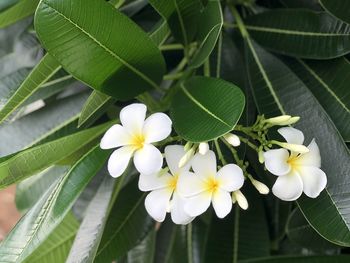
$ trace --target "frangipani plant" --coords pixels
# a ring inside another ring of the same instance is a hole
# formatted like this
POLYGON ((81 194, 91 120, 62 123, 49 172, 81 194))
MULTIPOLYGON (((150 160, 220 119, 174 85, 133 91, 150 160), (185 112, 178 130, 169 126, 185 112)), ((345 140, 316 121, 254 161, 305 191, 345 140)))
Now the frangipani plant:
POLYGON ((344 0, 297 1, 207 0, 151 0, 147 1, 101 0, 7 0, 0 4, 0 123, 0 189, 17 184, 16 204, 23 217, 0 244, 0 262, 55 262, 288 262, 349 262, 348 249, 350 242, 349 189, 350 91, 348 87, 350 40, 350 4, 344 0))

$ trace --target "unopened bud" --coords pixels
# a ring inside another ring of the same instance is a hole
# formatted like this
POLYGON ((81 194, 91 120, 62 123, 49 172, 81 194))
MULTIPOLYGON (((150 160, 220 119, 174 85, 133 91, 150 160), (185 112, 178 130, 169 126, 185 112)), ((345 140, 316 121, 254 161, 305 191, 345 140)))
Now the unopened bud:
POLYGON ((264 194, 265 195, 269 193, 269 188, 263 183, 259 181, 252 178, 251 181, 251 182, 253 185, 257 190, 260 194, 264 194))
POLYGON ((207 142, 203 142, 199 144, 199 152, 201 155, 205 155, 209 150, 209 144, 207 142))
POLYGON ((309 150, 306 146, 297 144, 292 144, 281 142, 280 142, 276 143, 276 144, 282 147, 291 151, 301 153, 305 153, 309 152, 309 150))
POLYGON ((294 124, 300 120, 300 117, 298 116, 294 116, 296 117, 292 117, 288 120, 284 122, 282 122, 278 125, 284 126, 286 125, 290 125, 294 124))
POLYGON ((193 144, 192 142, 187 142, 184 147, 184 151, 187 152, 188 151, 192 148, 193 144))
POLYGON ((185 154, 180 160, 178 166, 180 168, 184 167, 192 158, 195 152, 195 147, 192 147, 192 148, 188 150, 185 154))
POLYGON ((285 122, 291 119, 291 116, 289 115, 281 115, 281 116, 270 118, 265 120, 265 122, 273 125, 281 125, 281 123, 285 122))
POLYGON ((261 149, 258 153, 258 159, 261 164, 263 164, 265 160, 264 155, 263 149, 262 151, 261 149))
POLYGON ((231 145, 235 147, 239 146, 240 144, 240 140, 238 136, 234 134, 230 133, 226 134, 223 136, 226 141, 231 145))
POLYGON ((239 190, 232 192, 232 201, 234 204, 237 200, 238 205, 244 210, 247 210, 248 208, 248 202, 244 195, 243 194, 240 190, 239 190))

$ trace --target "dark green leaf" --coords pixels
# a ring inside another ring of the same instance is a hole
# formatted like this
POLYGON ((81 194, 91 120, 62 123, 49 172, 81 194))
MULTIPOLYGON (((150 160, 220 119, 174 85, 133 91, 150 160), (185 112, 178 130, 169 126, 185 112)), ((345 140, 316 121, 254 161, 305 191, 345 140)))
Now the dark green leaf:
POLYGON ((238 121, 244 108, 245 102, 244 95, 240 89, 232 83, 219 79, 203 77, 193 77, 180 84, 181 88, 174 98, 172 103, 171 112, 175 129, 179 135, 189 141, 196 142, 208 141, 216 138, 232 130, 238 121))
POLYGON ((347 23, 350 23, 350 2, 346 0, 320 0, 321 5, 331 14, 335 16, 337 18, 342 20, 347 23))
POLYGON ((68 72, 78 79, 86 83, 93 88, 102 92, 120 99, 129 99, 151 88, 157 88, 159 83, 162 79, 165 69, 163 57, 148 35, 127 17, 115 9, 105 1, 85 0, 60 1, 48 0, 42 0, 38 7, 35 18, 35 27, 41 41, 50 54, 57 59, 68 72), (104 14, 100 16, 95 14, 96 9, 104 14), (112 34, 111 29, 119 34, 112 34))
POLYGON ((246 20, 247 28, 252 37, 260 44, 272 51, 287 55, 306 58, 323 59, 327 59, 341 56, 350 52, 350 25, 342 22, 334 18, 327 13, 323 12, 315 12, 304 9, 281 9, 268 11, 251 17, 246 20))
POLYGON ((350 258, 350 256, 344 255, 340 255, 338 256, 278 256, 265 258, 248 260, 239 261, 239 263, 282 263, 280 262, 287 263, 296 263, 294 262, 303 263, 345 263, 349 262, 350 258))
POLYGON ((128 252, 127 259, 127 263, 154 263, 155 245, 156 232, 153 228, 150 232, 144 239, 144 240, 131 250, 128 252))

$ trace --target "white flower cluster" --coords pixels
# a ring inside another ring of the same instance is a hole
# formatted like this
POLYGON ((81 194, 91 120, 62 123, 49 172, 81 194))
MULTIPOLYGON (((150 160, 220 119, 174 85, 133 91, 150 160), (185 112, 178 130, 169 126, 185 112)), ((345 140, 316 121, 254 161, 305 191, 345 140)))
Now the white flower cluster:
MULTIPOLYGON (((185 147, 180 145, 170 145, 165 147, 164 155, 168 167, 162 169, 163 157, 160 151, 152 144, 163 140, 170 136, 172 123, 168 116, 163 113, 155 113, 146 118, 147 107, 142 104, 131 104, 121 110, 120 117, 121 125, 117 124, 112 126, 103 137, 100 145, 102 149, 119 148, 112 153, 108 162, 109 173, 114 177, 122 175, 126 169, 132 157, 136 169, 140 172, 139 187, 141 191, 150 192, 145 199, 145 207, 148 212, 155 220, 160 222, 164 221, 167 212, 171 214, 172 220, 177 224, 187 224, 204 212, 212 205, 217 216, 222 219, 231 211, 233 203, 237 202, 242 209, 248 209, 248 202, 240 190, 244 183, 245 178, 243 170, 235 164, 227 164, 217 171, 217 160, 214 152, 210 150, 207 141, 195 146, 189 142, 185 147)), ((303 146, 304 136, 300 131, 293 128, 286 127, 279 129, 279 133, 286 139, 287 143, 273 141, 284 148, 265 151, 259 154, 259 159, 263 159, 267 170, 278 176, 272 190, 275 195, 283 200, 296 200, 303 192, 310 197, 317 197, 326 185, 327 178, 320 168, 320 154, 314 139, 308 147, 303 146)), ((266 185, 254 179, 248 174, 247 176, 255 188, 262 194, 266 194, 270 191, 266 185)), ((240 145, 239 136, 232 134, 228 134, 222 137, 229 144, 235 147, 240 145)))

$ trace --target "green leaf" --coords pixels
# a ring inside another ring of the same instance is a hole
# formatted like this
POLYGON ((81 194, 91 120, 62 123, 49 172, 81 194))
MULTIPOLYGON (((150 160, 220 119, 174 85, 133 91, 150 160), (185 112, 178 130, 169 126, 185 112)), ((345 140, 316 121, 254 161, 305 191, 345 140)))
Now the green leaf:
POLYGON ((332 15, 333 15, 337 18, 345 22, 350 24, 350 2, 346 0, 320 0, 321 6, 332 15))
POLYGON ((323 59, 327 59, 341 56, 350 52, 350 26, 336 19, 324 12, 315 12, 303 9, 282 9, 278 10, 273 10, 249 17, 245 22, 247 25, 246 27, 253 38, 260 44, 268 49, 282 54, 304 58, 323 59))
POLYGON ((159 21, 154 30, 150 33, 150 37, 154 43, 158 46, 161 46, 166 40, 169 36, 170 35, 170 31, 166 21, 164 20, 160 20, 162 21, 159 21))
POLYGON ((80 94, 56 101, 51 104, 25 116, 15 120, 14 122, 6 123, 0 126, 0 136, 2 140, 0 151, 0 156, 7 155, 18 151, 35 144, 50 136, 63 127, 77 119, 83 104, 89 94, 85 93, 84 94, 80 94), (43 125, 38 125, 39 123, 43 125))
POLYGON ((329 256, 323 255, 321 256, 278 256, 265 258, 248 260, 239 261, 239 263, 281 263, 279 262, 288 263, 296 263, 294 262, 303 263, 331 263, 329 262, 336 263, 345 263, 349 262, 350 258, 350 256, 345 255, 329 256))
POLYGON ((223 135, 232 130, 238 121, 244 108, 245 102, 244 95, 240 89, 232 83, 219 79, 196 76, 180 84, 181 88, 174 97, 172 102, 171 111, 174 127, 178 134, 188 141, 197 142, 208 141, 223 135))
POLYGON ((310 90, 331 118, 345 141, 350 141, 350 90, 348 86, 350 79, 350 64, 348 60, 344 58, 324 61, 300 60, 286 60, 287 64, 298 76, 310 90))
POLYGON ((154 263, 155 247, 156 236, 156 232, 153 228, 150 232, 144 239, 144 240, 131 250, 128 252, 127 257, 127 263, 141 263, 139 262, 146 263, 154 263))
POLYGON ((149 2, 166 21, 167 21, 172 33, 177 40, 184 44, 186 48, 193 41, 197 31, 199 23, 198 22, 200 15, 201 3, 197 0, 150 0, 149 2))
POLYGON ((25 18, 31 15, 35 12, 37 6, 40 0, 22 0, 18 2, 18 3, 1 13, 0 14, 0 28, 3 28, 15 23, 20 20, 25 18))
POLYGON ((76 0, 68 1, 42 0, 37 8, 35 19, 35 25, 36 31, 43 45, 52 56, 56 58, 67 72, 97 90, 123 100, 129 99, 147 90, 158 87, 165 71, 165 64, 161 53, 146 33, 127 17, 102 0, 76 0), (96 15, 96 10, 101 11, 101 16, 96 15), (111 34, 111 28, 119 34, 111 34))
POLYGON ((12 113, 31 95, 44 83, 53 75, 60 69, 60 66, 57 62, 51 55, 47 54, 42 59, 39 63, 31 72, 21 85, 11 97, 0 111, 0 123, 3 121, 12 113))
POLYGON ((36 249, 32 256, 23 262, 26 263, 46 263, 50 262, 61 263, 65 263, 73 242, 76 234, 79 227, 79 223, 75 218, 72 213, 68 213, 64 219, 58 226, 50 235, 46 241, 36 249))
POLYGON ((22 213, 26 211, 30 208, 35 205, 35 204, 41 197, 44 192, 63 175, 68 171, 68 167, 62 166, 52 166, 44 171, 23 181, 17 185, 16 190, 16 205, 17 209, 21 211, 22 213))
POLYGON ((103 115, 103 114, 108 108, 111 104, 112 105, 115 101, 116 100, 109 96, 104 94, 97 91, 93 91, 93 92, 89 97, 84 106, 81 112, 79 119, 78 127, 85 127, 89 126, 94 123, 97 119, 103 115))
POLYGON ((17 0, 4 0, 0 2, 0 11, 2 11, 15 4, 19 1, 17 0))
POLYGON ((69 263, 76 263, 81 262, 88 263, 92 263, 94 259, 97 252, 98 247, 100 243, 104 228, 107 220, 108 214, 108 210, 112 196, 114 188, 115 182, 109 175, 104 175, 106 176, 99 188, 96 194, 90 203, 87 209, 86 214, 82 223, 80 227, 77 235, 66 262, 69 263))
POLYGON ((0 189, 23 180, 28 177, 62 160, 93 141, 105 131, 112 124, 107 123, 102 125, 86 130, 40 145, 25 150, 14 155, 0 163, 0 189))
POLYGON ((327 250, 339 248, 335 245, 322 238, 310 225, 306 220, 300 210, 296 208, 290 215, 286 229, 287 233, 289 239, 304 248, 311 249, 318 252, 322 252, 327 250))
POLYGON ((99 263, 103 263, 110 262, 127 254, 127 252, 141 241, 142 241, 154 224, 152 219, 148 215, 144 207, 144 199, 146 194, 139 191, 136 181, 134 179, 133 183, 128 184, 120 193, 112 209, 107 222, 96 257, 94 262, 99 263))
POLYGON ((315 230, 322 236, 328 240, 342 246, 350 246, 350 214, 347 213, 350 205, 346 201, 350 192, 347 186, 349 182, 348 176, 350 169, 350 158, 349 151, 336 128, 324 110, 312 94, 305 85, 288 67, 275 57, 265 51, 248 38, 247 41, 248 46, 247 55, 251 83, 255 99, 260 113, 270 117, 285 114, 300 116, 301 120, 297 123, 296 127, 302 130, 305 135, 305 144, 309 143, 313 137, 319 146, 322 159, 322 170, 327 174, 328 180, 328 184, 326 188, 317 199, 313 199, 303 196, 297 201, 305 217, 315 230))
POLYGON ((213 50, 220 34, 223 23, 223 18, 220 1, 218 0, 210 0, 204 10, 201 14, 200 21, 200 26, 197 33, 196 38, 199 44, 199 48, 194 55, 190 63, 191 66, 195 68, 201 66, 211 53, 213 50))
POLYGON ((74 203, 88 183, 94 177, 104 164, 110 152, 102 150, 97 146, 80 159, 59 181, 48 190, 32 209, 31 208, 15 227, 4 241, 0 245, 0 257, 3 261, 10 262, 21 262, 30 256, 34 250, 43 243, 59 224, 70 210, 74 203))

